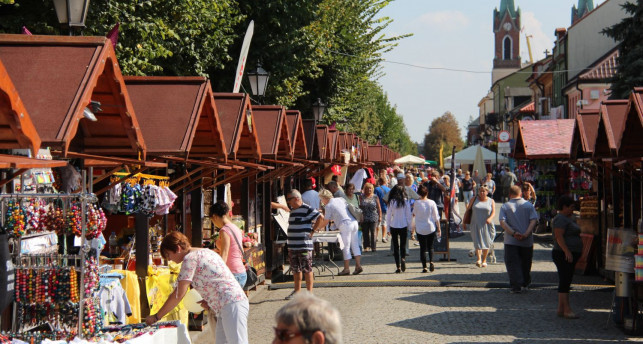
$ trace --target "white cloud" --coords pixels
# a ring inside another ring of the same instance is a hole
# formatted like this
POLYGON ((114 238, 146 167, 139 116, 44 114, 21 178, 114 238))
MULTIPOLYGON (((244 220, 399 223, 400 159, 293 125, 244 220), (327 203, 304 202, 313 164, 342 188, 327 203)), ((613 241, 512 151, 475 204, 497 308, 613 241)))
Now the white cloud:
POLYGON ((550 33, 543 32, 542 23, 538 20, 533 12, 523 12, 521 18, 524 29, 521 35, 521 56, 523 60, 529 60, 529 53, 526 40, 527 35, 533 36, 530 40, 532 53, 534 62, 544 58, 544 51, 547 50, 551 53, 554 43, 553 31, 550 33))
POLYGON ((426 13, 420 16, 415 22, 423 26, 427 26, 433 29, 443 31, 453 31, 465 28, 469 25, 470 20, 462 11, 448 10, 447 11, 431 12, 426 13))

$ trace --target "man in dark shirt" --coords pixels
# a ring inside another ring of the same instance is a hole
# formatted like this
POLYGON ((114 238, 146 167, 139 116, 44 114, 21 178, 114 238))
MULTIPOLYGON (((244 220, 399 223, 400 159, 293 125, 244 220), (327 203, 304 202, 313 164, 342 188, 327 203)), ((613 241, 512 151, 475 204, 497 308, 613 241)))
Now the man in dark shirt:
POLYGON ((313 234, 318 228, 321 221, 317 221, 322 216, 318 211, 303 203, 301 195, 298 190, 294 189, 287 195, 287 202, 291 209, 289 218, 288 235, 287 241, 289 253, 290 265, 294 279, 294 291, 285 299, 291 299, 301 288, 302 272, 306 282, 306 287, 309 292, 312 292, 313 284, 312 257, 313 253, 313 234))
POLYGON ((444 192, 446 191, 446 187, 440 182, 440 175, 438 171, 434 171, 429 177, 429 181, 424 183, 428 190, 429 191, 428 198, 434 201, 438 208, 438 212, 441 219, 444 208, 444 192))

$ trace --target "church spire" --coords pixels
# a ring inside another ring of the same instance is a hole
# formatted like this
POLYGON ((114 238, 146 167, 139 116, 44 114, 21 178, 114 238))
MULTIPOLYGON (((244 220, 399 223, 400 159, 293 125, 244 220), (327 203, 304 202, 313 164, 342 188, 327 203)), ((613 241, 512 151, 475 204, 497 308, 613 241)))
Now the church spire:
POLYGON ((578 2, 578 6, 573 5, 572 9, 571 18, 572 22, 571 25, 574 25, 575 23, 586 15, 594 9, 594 7, 593 0, 579 0, 578 2))
POLYGON ((500 8, 498 12, 500 17, 502 18, 505 14, 505 12, 509 12, 509 14, 511 18, 515 18, 516 16, 516 11, 515 7, 514 0, 501 0, 500 8))

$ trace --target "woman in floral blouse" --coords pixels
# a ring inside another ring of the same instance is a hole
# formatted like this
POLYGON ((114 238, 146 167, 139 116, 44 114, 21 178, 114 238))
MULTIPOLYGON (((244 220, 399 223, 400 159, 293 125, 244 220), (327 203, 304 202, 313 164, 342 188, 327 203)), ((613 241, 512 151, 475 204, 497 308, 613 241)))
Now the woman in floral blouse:
POLYGON ((216 328, 214 329, 216 337, 216 343, 234 343, 243 344, 248 343, 247 324, 249 305, 247 297, 232 273, 223 260, 218 254, 208 249, 192 248, 187 237, 179 232, 172 232, 163 239, 160 249, 162 256, 177 263, 182 263, 178 278, 178 285, 165 303, 156 314, 151 315, 146 318, 146 323, 150 325, 158 321, 178 305, 185 295, 191 285, 202 297, 201 305, 206 309, 210 310, 209 315, 212 318, 216 317, 216 328))

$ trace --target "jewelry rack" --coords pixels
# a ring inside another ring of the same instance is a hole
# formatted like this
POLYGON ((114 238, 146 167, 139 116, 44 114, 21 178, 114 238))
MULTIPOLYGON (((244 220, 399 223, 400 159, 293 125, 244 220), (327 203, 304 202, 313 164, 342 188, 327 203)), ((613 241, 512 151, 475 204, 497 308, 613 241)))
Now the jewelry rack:
MULTIPOLYGON (((10 199, 59 199, 65 201, 80 201, 81 207, 80 212, 81 216, 81 242, 79 254, 73 257, 79 261, 80 269, 80 276, 78 286, 79 293, 77 334, 80 338, 84 338, 83 325, 85 309, 85 301, 88 295, 85 295, 85 288, 86 266, 87 255, 91 249, 90 245, 86 238, 88 204, 97 202, 97 198, 95 194, 85 192, 86 188, 85 178, 83 178, 82 193, 70 194, 0 194, 0 200, 1 204, 0 208, 3 224, 5 220, 6 210, 5 200, 10 199)), ((14 304, 12 319, 13 332, 16 332, 17 304, 15 301, 14 304)), ((18 248, 18 252, 15 258, 15 262, 21 262, 23 257, 28 257, 31 255, 23 255, 18 248)), ((14 247, 20 248, 22 238, 14 238, 15 242, 14 247)), ((68 202, 63 202, 63 214, 67 214, 66 206, 68 202)), ((34 256, 43 258, 50 255, 36 255, 34 256)))

